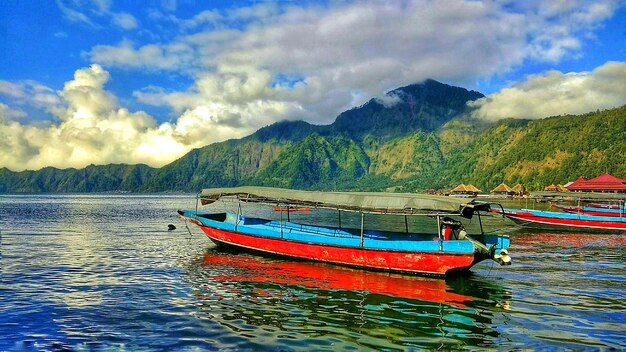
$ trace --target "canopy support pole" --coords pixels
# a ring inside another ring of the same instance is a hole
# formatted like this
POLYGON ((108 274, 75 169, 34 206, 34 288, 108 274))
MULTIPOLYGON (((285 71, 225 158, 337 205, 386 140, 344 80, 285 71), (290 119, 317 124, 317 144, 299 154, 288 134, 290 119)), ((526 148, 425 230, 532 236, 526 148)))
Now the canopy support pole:
POLYGON ((481 218, 480 211, 477 211, 476 214, 478 215, 478 219, 480 227, 481 235, 484 235, 484 232, 481 218))
POLYGON ((338 226, 340 230, 342 228, 341 221, 341 211, 338 207, 337 211, 338 209, 338 220, 339 226, 338 226))
POLYGON ((436 216, 437 224, 438 239, 439 245, 439 250, 442 251, 443 249, 443 237, 441 225, 441 220, 439 215, 436 216))
POLYGON ((280 227, 280 232, 281 240, 283 237, 283 210, 281 206, 280 208, 280 204, 279 202, 278 206, 280 209, 280 223, 279 221, 280 227))
POLYGON ((407 234, 409 233, 408 226, 408 220, 407 215, 404 215, 405 225, 405 229, 407 234))
POLYGON ((364 214, 365 213, 361 212, 361 219, 360 236, 360 246, 363 247, 364 245, 364 214))
POLYGON ((237 227, 238 227, 239 220, 241 213, 241 202, 238 202, 237 215, 236 213, 235 225, 234 230, 237 231, 237 227))

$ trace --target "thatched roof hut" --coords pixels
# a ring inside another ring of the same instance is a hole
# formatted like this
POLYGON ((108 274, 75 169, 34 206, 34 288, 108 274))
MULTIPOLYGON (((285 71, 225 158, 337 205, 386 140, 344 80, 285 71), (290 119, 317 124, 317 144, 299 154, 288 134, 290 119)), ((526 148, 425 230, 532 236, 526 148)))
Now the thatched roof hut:
POLYGON ((493 194, 511 195, 515 194, 515 191, 504 183, 502 183, 492 190, 491 191, 492 195, 493 194))
POLYGON ((512 189, 515 193, 517 195, 525 195, 526 193, 526 188, 522 185, 518 183, 512 189))
POLYGON ((466 195, 475 196, 481 191, 472 185, 466 185, 462 183, 461 183, 450 191, 451 196, 452 195, 466 195))
POLYGON ((569 191, 568 189, 561 185, 557 184, 552 184, 544 188, 544 191, 561 192, 565 192, 569 191))
POLYGON ((471 184, 467 184, 469 185, 466 185, 467 190, 475 193, 480 193, 481 191, 481 190, 471 184))

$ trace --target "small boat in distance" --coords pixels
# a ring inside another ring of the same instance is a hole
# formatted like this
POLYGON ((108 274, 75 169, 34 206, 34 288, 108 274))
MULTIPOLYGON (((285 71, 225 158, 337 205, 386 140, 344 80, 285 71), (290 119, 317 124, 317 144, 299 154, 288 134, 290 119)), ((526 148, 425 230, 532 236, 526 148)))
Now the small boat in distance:
POLYGON ((178 214, 183 220, 196 224, 215 244, 247 249, 257 252, 370 269, 419 274, 444 275, 456 272, 466 272, 474 265, 486 259, 492 259, 502 265, 511 264, 507 251, 510 242, 507 235, 488 235, 484 233, 479 213, 490 211, 489 203, 478 203, 441 196, 410 194, 353 192, 315 192, 263 187, 226 188, 206 189, 199 193, 197 200, 204 205, 211 204, 223 198, 235 199, 239 204, 236 212, 211 212, 192 210, 179 210, 178 214), (242 214, 241 203, 256 203, 280 207, 291 206, 333 210, 338 212, 338 222, 335 226, 329 225, 297 223, 283 217, 281 212, 280 219, 276 220, 253 217, 242 214), (366 213, 393 217, 404 223, 406 231, 387 231, 367 229, 364 217, 366 213), (437 230, 433 232, 409 228, 408 216, 428 216, 436 221, 437 230), (341 227, 341 212, 357 213, 360 217, 360 228, 341 227), (460 219, 470 219, 475 216, 479 219, 480 233, 468 235, 460 219))
POLYGON ((619 232, 626 231, 626 218, 622 218, 606 216, 599 216, 569 213, 523 209, 513 209, 505 208, 499 209, 495 208, 490 211, 501 214, 518 223, 525 225, 531 224, 538 225, 542 228, 550 227, 567 231, 580 230, 599 230, 603 232, 611 231, 615 231, 619 232))
POLYGON ((595 208, 610 209, 611 209, 620 210, 618 209, 626 210, 626 205, 616 204, 595 203, 594 203, 588 203, 587 206, 595 208))
POLYGON ((617 217, 626 218, 626 214, 623 209, 600 208, 596 207, 586 206, 576 206, 556 204, 551 204, 552 207, 558 209, 562 210, 568 213, 580 214, 589 215, 600 216, 617 217))

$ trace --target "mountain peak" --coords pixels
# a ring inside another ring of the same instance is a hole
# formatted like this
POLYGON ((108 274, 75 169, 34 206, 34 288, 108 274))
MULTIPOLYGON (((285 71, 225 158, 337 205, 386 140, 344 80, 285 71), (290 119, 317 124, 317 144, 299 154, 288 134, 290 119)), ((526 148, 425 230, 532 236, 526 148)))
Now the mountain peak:
POLYGON ((402 136, 418 130, 429 132, 434 131, 456 116, 465 111, 467 102, 484 97, 481 93, 474 91, 469 91, 463 88, 451 86, 431 79, 422 82, 398 88, 390 91, 382 97, 374 98, 363 105, 340 114, 331 126, 334 131, 347 134, 359 139, 367 135, 384 138, 394 136, 402 136))

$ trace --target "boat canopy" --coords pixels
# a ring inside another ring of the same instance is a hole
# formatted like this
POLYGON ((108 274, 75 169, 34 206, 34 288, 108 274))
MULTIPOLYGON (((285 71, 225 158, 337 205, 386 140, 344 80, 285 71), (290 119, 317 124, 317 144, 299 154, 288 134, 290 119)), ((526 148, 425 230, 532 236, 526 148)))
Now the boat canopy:
POLYGON ((442 212, 470 217, 475 210, 487 210, 488 205, 482 204, 473 204, 467 199, 460 199, 442 196, 420 194, 373 192, 328 192, 308 191, 265 187, 245 186, 244 187, 203 189, 199 196, 203 205, 212 203, 223 197, 236 196, 241 201, 271 204, 285 204, 297 206, 302 206, 366 212, 407 214, 414 214, 426 211, 442 212))

